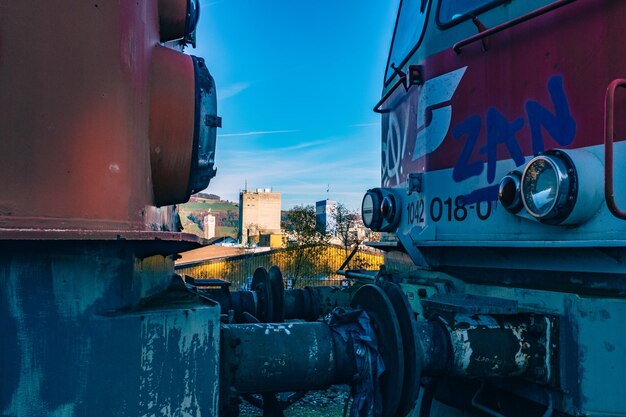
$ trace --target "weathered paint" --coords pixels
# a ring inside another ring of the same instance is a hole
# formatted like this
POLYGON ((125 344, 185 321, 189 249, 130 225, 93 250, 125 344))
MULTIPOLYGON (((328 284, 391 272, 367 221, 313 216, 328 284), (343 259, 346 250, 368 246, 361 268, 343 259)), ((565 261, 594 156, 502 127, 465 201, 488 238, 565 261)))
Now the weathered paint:
POLYGON ((312 323, 295 322, 288 324, 235 324, 222 326, 222 342, 221 351, 223 368, 221 383, 234 387, 239 393, 256 393, 324 389, 333 384, 349 382, 355 373, 354 361, 345 361, 344 357, 350 349, 345 341, 335 335, 328 325, 320 322, 312 323))
MULTIPOLYGON (((558 322, 551 333, 541 330, 548 322, 536 322, 545 337, 539 340, 545 345, 545 361, 540 372, 553 370, 553 374, 535 375, 551 382, 546 384, 532 385, 525 384, 526 378, 512 378, 503 384, 509 386, 509 392, 514 393, 519 386, 521 392, 533 392, 532 398, 541 398, 547 408, 550 402, 554 409, 571 415, 610 416, 622 416, 626 407, 626 386, 622 383, 623 371, 626 367, 626 336, 623 331, 623 321, 626 314, 626 300, 616 298, 581 296, 570 293, 517 288, 504 285, 484 285, 467 283, 460 279, 441 273, 416 269, 411 272, 404 272, 405 288, 419 288, 422 282, 438 283, 439 294, 451 291, 518 301, 520 310, 556 318, 558 322)), ((454 415, 449 409, 447 413, 433 413, 434 416, 447 417, 454 415)), ((535 364, 528 370, 532 374, 537 371, 535 364)), ((399 268, 399 264, 387 266, 399 268)), ((441 374, 441 367, 435 373, 441 374)))
POLYGON ((186 416, 215 415, 218 406, 219 350, 219 307, 208 301, 202 301, 187 291, 170 288, 173 264, 171 259, 160 256, 140 260, 125 250, 123 244, 114 242, 104 243, 67 242, 54 244, 14 242, 0 254, 0 323, 3 330, 3 342, 0 346, 0 414, 10 416, 52 415, 65 416, 186 416))

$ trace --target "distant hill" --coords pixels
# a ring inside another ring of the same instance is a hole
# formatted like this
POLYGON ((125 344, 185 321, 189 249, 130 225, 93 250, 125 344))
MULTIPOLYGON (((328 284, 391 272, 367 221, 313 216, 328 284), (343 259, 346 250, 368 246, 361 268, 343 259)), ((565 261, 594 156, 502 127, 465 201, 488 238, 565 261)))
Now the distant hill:
POLYGON ((196 198, 211 200, 221 200, 221 197, 217 195, 208 193, 203 193, 201 192, 196 194, 191 198, 196 198))
POLYGON ((236 238, 238 233, 239 209, 239 205, 232 202, 222 201, 217 195, 201 193, 191 197, 189 202, 178 206, 182 225, 183 225, 183 232, 195 234, 204 238, 203 221, 204 217, 210 213, 216 217, 216 236, 230 236, 236 238))

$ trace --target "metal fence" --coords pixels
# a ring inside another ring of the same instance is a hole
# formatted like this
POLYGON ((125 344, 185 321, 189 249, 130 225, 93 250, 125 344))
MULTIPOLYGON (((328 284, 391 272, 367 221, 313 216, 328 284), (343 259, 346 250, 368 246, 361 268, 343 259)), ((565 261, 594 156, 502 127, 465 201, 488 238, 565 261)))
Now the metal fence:
MULTIPOLYGON (((221 279, 231 282, 233 290, 247 289, 255 270, 259 267, 264 267, 268 270, 271 265, 277 265, 281 270, 287 288, 300 288, 310 285, 341 285, 343 280, 341 276, 336 273, 349 254, 344 248, 333 246, 311 246, 313 247, 279 249, 258 253, 251 253, 224 258, 209 260, 192 265, 184 265, 176 268, 177 273, 187 275, 199 279, 221 279)), ((351 260, 348 268, 361 269, 372 269, 377 270, 383 263, 383 257, 382 252, 373 250, 359 250, 351 260)))

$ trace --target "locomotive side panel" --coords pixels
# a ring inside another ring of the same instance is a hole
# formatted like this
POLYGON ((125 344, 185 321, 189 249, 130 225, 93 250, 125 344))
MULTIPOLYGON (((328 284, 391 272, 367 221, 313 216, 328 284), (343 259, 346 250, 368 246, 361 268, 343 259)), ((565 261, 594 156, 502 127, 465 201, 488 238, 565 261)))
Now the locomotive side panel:
MULTIPOLYGON (((516 246, 548 241, 577 242, 606 245, 609 239, 620 240, 626 225, 611 214, 603 202, 605 95, 609 84, 626 73, 626 62, 614 52, 626 36, 620 21, 624 5, 614 2, 573 2, 514 25, 502 31, 485 37, 485 44, 478 40, 455 51, 451 46, 477 33, 475 25, 466 21, 449 28, 437 27, 437 4, 431 4, 424 40, 405 66, 417 65, 424 82, 409 88, 406 94, 401 87, 383 105, 382 187, 396 187, 402 199, 397 233, 406 245, 505 245, 516 246), (562 149, 573 161, 579 191, 573 195, 577 207, 568 220, 561 223, 536 220, 523 209, 516 214, 509 213, 498 200, 500 181, 511 171, 522 173, 532 157, 552 149, 562 149), (409 175, 419 176, 420 190, 409 190, 409 175)), ((536 1, 501 5, 480 15, 480 22, 488 29, 534 12, 549 3, 536 1)), ((626 151, 622 142, 626 127, 622 118, 615 117, 617 159, 626 151)), ((622 176, 615 174, 616 199, 618 206, 626 203, 622 176)), ((614 106, 617 116, 626 109, 624 96, 618 92, 614 106)))

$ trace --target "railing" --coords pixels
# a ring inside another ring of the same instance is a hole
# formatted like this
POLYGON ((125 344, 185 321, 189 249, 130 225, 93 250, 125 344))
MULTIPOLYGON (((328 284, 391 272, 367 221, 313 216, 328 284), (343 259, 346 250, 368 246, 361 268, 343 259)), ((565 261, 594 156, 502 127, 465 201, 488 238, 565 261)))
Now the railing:
MULTIPOLYGON (((312 246, 314 247, 278 249, 266 252, 248 254, 200 262, 193 265, 185 265, 175 268, 178 274, 184 274, 199 279, 221 279, 231 282, 233 290, 245 289, 255 270, 259 267, 268 268, 272 265, 276 265, 281 269, 286 287, 301 288, 305 286, 319 285, 323 286, 340 285, 345 278, 336 273, 350 252, 341 247, 333 246, 312 246)), ((350 262, 349 268, 377 270, 383 263, 383 256, 381 251, 358 250, 350 262)))
POLYGON ((615 200, 614 183, 614 154, 615 128, 614 124, 615 118, 615 98, 616 90, 621 87, 626 87, 626 79, 615 79, 608 86, 605 98, 605 199, 607 206, 613 215, 619 219, 626 220, 626 211, 619 209, 615 200))
POLYGON ((536 10, 504 23, 482 31, 475 35, 468 37, 468 38, 454 44, 453 49, 457 54, 460 54, 462 48, 479 40, 482 40, 490 36, 530 20, 557 9, 568 4, 572 3, 577 0, 558 0, 536 10))

